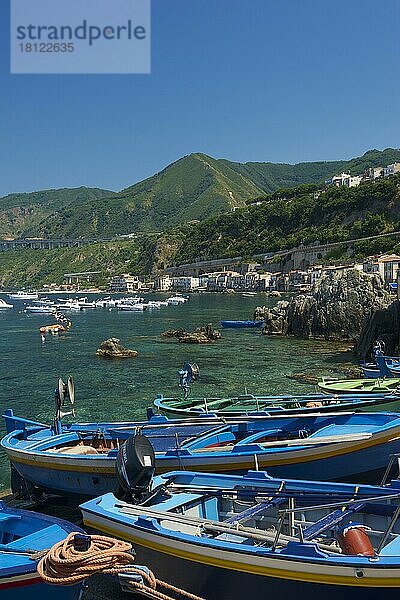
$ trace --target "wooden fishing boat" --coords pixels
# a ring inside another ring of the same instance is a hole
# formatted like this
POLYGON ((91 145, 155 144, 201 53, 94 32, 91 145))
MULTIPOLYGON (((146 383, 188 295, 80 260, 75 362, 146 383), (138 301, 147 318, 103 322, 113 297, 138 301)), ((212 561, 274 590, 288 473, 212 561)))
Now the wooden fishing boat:
POLYGON ((72 531, 81 531, 78 527, 62 520, 36 513, 6 507, 4 503, 0 501, 0 596, 2 600, 25 600, 37 597, 43 600, 79 600, 82 589, 82 585, 66 586, 55 586, 44 583, 38 574, 36 570, 42 551, 50 549, 54 544, 61 541, 72 531), (39 553, 38 557, 34 556, 39 553))
POLYGON ((85 525, 134 543, 138 559, 171 583, 208 600, 261 598, 265 597, 322 598, 326 600, 396 600, 400 591, 400 481, 395 481, 384 487, 271 478, 264 472, 250 472, 244 476, 206 474, 183 471, 156 476, 144 491, 145 483, 140 489, 132 482, 125 491, 132 494, 133 501, 122 500, 110 493, 80 505, 85 525))
POLYGON ((161 451, 156 439, 148 438, 155 452, 157 473, 161 473, 176 469, 180 469, 222 473, 227 472, 243 473, 256 466, 274 476, 324 480, 370 481, 379 482, 391 455, 400 451, 400 413, 339 413, 325 416, 268 417, 259 421, 224 425, 199 434, 178 445, 172 437, 170 446, 161 451))
POLYGON ((186 440, 221 426, 225 421, 212 415, 180 421, 171 420, 161 415, 154 415, 147 421, 96 423, 77 423, 63 424, 59 414, 51 426, 14 415, 13 410, 9 409, 2 415, 5 420, 7 434, 0 443, 7 455, 11 466, 11 483, 13 491, 22 495, 34 495, 53 494, 62 495, 93 496, 113 490, 116 486, 115 463, 119 447, 127 437, 139 430, 150 438, 160 451, 179 446, 186 440))
POLYGON ((332 390, 331 394, 285 395, 266 396, 249 394, 245 394, 232 397, 220 398, 183 397, 179 398, 167 398, 162 395, 158 395, 153 404, 159 412, 173 418, 181 418, 197 416, 207 413, 211 413, 223 417, 235 417, 241 415, 246 415, 250 416, 256 413, 267 415, 273 415, 286 414, 291 415, 312 413, 318 411, 319 413, 336 411, 373 410, 395 410, 395 406, 400 402, 400 396, 389 394, 382 388, 380 396, 376 393, 359 393, 357 389, 353 397, 350 393, 344 397, 341 392, 332 390))
POLYGON ((32 425, 13 416, 17 429, 11 430, 1 442, 12 466, 14 491, 27 490, 32 494, 47 493, 69 496, 92 496, 117 490, 116 463, 120 447, 138 432, 147 437, 155 453, 157 473, 162 473, 175 469, 198 470, 208 472, 232 472, 243 473, 256 466, 278 476, 305 478, 312 477, 324 480, 379 481, 391 455, 400 451, 400 413, 339 413, 323 416, 269 417, 227 424, 210 417, 203 417, 196 420, 170 421, 164 417, 156 417, 147 422, 119 424, 75 424, 63 427, 62 432, 57 434, 53 428, 32 425))
POLYGON ((224 328, 256 328, 261 327, 265 324, 263 320, 221 320, 221 326, 224 328))
POLYGON ((397 393, 400 387, 400 378, 356 379, 346 379, 342 380, 331 378, 323 378, 318 384, 322 391, 328 394, 384 394, 397 393))

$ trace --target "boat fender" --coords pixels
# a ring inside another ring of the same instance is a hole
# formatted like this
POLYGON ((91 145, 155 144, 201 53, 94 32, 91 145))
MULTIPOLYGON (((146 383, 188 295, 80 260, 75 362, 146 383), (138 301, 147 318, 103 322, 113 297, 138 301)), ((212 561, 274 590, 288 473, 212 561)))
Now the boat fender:
POLYGON ((349 524, 341 530, 338 536, 338 543, 344 555, 363 556, 373 557, 376 555, 367 532, 369 528, 361 524, 349 524))

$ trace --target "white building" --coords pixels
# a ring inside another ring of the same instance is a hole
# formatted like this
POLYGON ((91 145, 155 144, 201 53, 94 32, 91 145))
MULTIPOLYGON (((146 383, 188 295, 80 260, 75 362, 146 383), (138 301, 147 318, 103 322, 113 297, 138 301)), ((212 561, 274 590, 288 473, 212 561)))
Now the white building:
POLYGON ((343 185, 349 187, 355 187, 359 186, 362 180, 362 177, 360 176, 350 176, 344 180, 343 185))
POLYGON ((172 277, 172 288, 177 291, 193 291, 199 287, 199 277, 183 276, 177 277, 172 277))
POLYGON ((384 255, 367 259, 363 264, 363 271, 370 274, 379 273, 384 281, 387 283, 391 283, 397 281, 397 275, 400 268, 400 256, 394 254, 390 255, 384 255))
POLYGON ((142 281, 140 280, 138 276, 134 276, 129 274, 123 274, 116 276, 112 277, 109 282, 109 287, 110 291, 114 292, 125 293, 129 293, 140 290, 143 285, 142 281))
POLYGON ((345 181, 350 179, 351 175, 347 173, 342 173, 339 175, 332 176, 331 184, 337 187, 344 185, 345 185, 345 181))
POLYGON ((172 287, 172 277, 168 274, 163 274, 165 275, 161 275, 155 279, 155 290, 162 292, 166 292, 170 290, 172 287))
POLYGON ((377 167, 372 167, 366 170, 363 175, 363 179, 371 180, 375 180, 383 176, 383 168, 380 166, 377 167))
POLYGON ((400 172, 400 163, 398 162, 396 162, 392 164, 387 166, 383 169, 383 173, 384 177, 387 177, 395 174, 400 172))

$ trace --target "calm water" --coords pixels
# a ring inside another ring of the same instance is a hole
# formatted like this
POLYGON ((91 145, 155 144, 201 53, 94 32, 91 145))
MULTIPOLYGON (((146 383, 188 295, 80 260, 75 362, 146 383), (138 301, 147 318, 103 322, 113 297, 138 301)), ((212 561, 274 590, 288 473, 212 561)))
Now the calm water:
MULTIPOLYGON (((168 329, 181 327, 190 329, 211 322, 217 327, 221 318, 251 318, 255 306, 274 302, 261 295, 252 299, 236 295, 194 295, 185 305, 138 313, 100 309, 69 313, 74 327, 66 334, 59 337, 48 337, 45 343, 41 343, 38 328, 53 321, 48 315, 30 315, 23 312, 23 303, 14 302, 15 309, 0 311, 0 409, 11 407, 16 414, 49 423, 53 414, 53 393, 58 377, 74 376, 79 420, 105 420, 142 418, 146 407, 151 405, 156 394, 173 395, 179 394, 177 371, 186 359, 200 365, 201 378, 195 385, 193 395, 219 395, 244 392, 246 388, 251 393, 297 392, 302 393, 313 391, 313 387, 288 379, 286 375, 296 372, 312 371, 321 374, 332 372, 340 358, 338 346, 330 343, 289 339, 269 338, 254 330, 223 330, 223 340, 205 346, 180 344, 175 340, 162 339, 159 334, 168 329), (108 361, 94 356, 99 343, 109 337, 119 337, 124 346, 138 350, 138 358, 116 361, 108 361)), ((8 467, 4 456, 0 454, 0 490, 8 484, 8 467)), ((5 432, 1 422, 0 433, 5 432)))

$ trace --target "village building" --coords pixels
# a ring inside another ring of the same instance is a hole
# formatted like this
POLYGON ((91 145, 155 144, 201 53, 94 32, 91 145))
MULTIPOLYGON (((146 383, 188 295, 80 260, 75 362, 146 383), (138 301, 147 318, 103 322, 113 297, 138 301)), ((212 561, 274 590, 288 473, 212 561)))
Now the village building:
POLYGON ((109 289, 111 292, 126 293, 131 293, 139 290, 143 287, 143 283, 138 276, 127 274, 123 274, 112 277, 109 282, 109 289))

